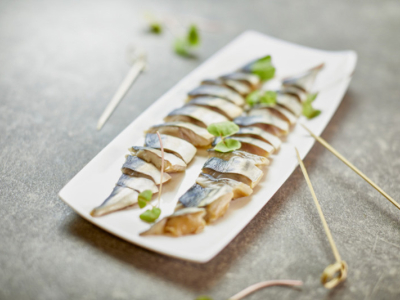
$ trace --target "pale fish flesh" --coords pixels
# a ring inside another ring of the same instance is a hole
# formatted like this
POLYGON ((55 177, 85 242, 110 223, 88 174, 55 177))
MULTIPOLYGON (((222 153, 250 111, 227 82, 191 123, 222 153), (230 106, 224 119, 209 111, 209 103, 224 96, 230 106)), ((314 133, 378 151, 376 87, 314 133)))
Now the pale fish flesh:
POLYGON ((151 133, 155 133, 158 131, 163 134, 174 136, 185 140, 197 147, 205 147, 210 146, 214 138, 214 136, 207 131, 207 129, 198 126, 191 123, 183 122, 168 122, 170 123, 165 123, 153 126, 146 132, 151 133))
MULTIPOLYGON (((197 151, 196 147, 186 141, 182 139, 167 135, 161 134, 162 143, 165 151, 176 155, 184 160, 187 165, 193 158, 197 151)), ((145 144, 146 146, 158 149, 161 147, 158 136, 157 134, 153 134, 147 133, 145 139, 145 144)))
POLYGON ((208 158, 203 167, 202 172, 210 175, 215 178, 228 178, 245 183, 252 188, 256 186, 263 176, 263 172, 250 161, 246 159, 239 157, 233 157, 227 161, 216 157, 208 158))
POLYGON ((202 85, 213 85, 227 87, 238 93, 243 96, 245 96, 251 92, 251 88, 247 85, 239 81, 232 80, 214 79, 206 79, 201 82, 202 85))
POLYGON ((235 72, 233 73, 227 74, 220 77, 221 79, 226 80, 233 80, 237 81, 242 82, 248 85, 252 90, 256 89, 260 86, 261 82, 260 78, 257 75, 249 73, 241 72, 235 72))
POLYGON ((228 101, 221 98, 210 96, 203 96, 201 97, 197 97, 192 99, 187 105, 190 105, 203 106, 223 115, 231 120, 239 116, 243 113, 243 109, 236 105, 228 101))
POLYGON ((200 86, 188 93, 189 97, 189 98, 193 98, 201 96, 214 96, 222 98, 227 100, 239 106, 243 106, 245 104, 245 100, 239 93, 235 92, 229 88, 227 87, 212 85, 200 85, 200 86))
POLYGON ((274 115, 285 121, 290 125, 294 125, 297 121, 297 117, 291 112, 285 108, 279 105, 258 105, 251 109, 248 113, 248 115, 274 115))
MULTIPOLYGON (((251 137, 237 136, 233 137, 232 136, 225 138, 228 139, 234 139, 240 142, 241 144, 240 150, 253 154, 260 156, 267 157, 275 151, 275 148, 270 144, 260 140, 251 137)), ((221 141, 221 140, 220 136, 214 140, 213 146, 214 146, 221 141)))
MULTIPOLYGON (((139 177, 144 177, 153 180, 155 184, 160 185, 161 183, 161 174, 159 170, 152 164, 145 161, 136 156, 128 155, 126 161, 122 167, 122 171, 124 174, 139 177)), ((170 180, 171 176, 166 173, 163 173, 162 184, 170 180)))
POLYGON ((302 112, 302 105, 296 98, 296 97, 290 94, 286 93, 282 93, 278 92, 276 100, 278 105, 280 105, 287 109, 291 112, 296 116, 300 116, 302 112))
POLYGON ((225 152, 225 153, 217 151, 213 149, 209 149, 207 150, 208 152, 210 157, 216 157, 225 160, 229 160, 233 157, 239 157, 244 158, 250 161, 258 167, 269 165, 269 160, 265 157, 260 156, 249 153, 245 151, 240 150, 236 150, 229 152, 225 152))
POLYGON ((276 135, 284 135, 288 134, 289 130, 289 124, 286 122, 274 116, 262 116, 249 116, 239 117, 234 120, 236 124, 242 127, 258 127, 263 130, 272 133, 276 135))
POLYGON ((283 85, 286 86, 293 86, 297 87, 301 89, 305 92, 310 92, 311 89, 319 72, 321 71, 324 66, 324 64, 320 64, 320 65, 301 73, 295 75, 284 79, 283 81, 283 85))
MULTIPOLYGON (((152 164, 161 171, 162 159, 162 154, 160 150, 148 147, 135 146, 129 149, 132 155, 134 155, 147 162, 152 164)), ((164 171, 168 173, 177 172, 184 172, 187 166, 185 162, 180 158, 173 154, 172 153, 164 152, 164 171)))
POLYGON ((274 135, 263 130, 257 127, 241 127, 238 132, 233 135, 233 137, 237 136, 246 137, 251 137, 265 142, 270 144, 275 148, 273 149, 277 150, 280 148, 281 144, 282 143, 280 139, 274 135))
POLYGON ((197 106, 184 106, 174 110, 165 117, 164 120, 166 122, 178 122, 176 121, 192 123, 198 126, 206 128, 212 123, 228 121, 226 117, 212 110, 203 107, 197 106))

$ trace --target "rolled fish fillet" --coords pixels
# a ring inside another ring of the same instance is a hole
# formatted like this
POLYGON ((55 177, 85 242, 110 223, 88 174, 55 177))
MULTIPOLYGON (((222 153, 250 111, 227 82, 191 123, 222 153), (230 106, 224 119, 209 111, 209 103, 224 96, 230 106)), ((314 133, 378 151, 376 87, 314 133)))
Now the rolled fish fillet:
MULTIPOLYGON (((128 155, 126 161, 122 167, 122 171, 124 174, 139 177, 144 177, 153 180, 155 184, 160 185, 161 183, 161 174, 159 170, 152 164, 145 161, 136 156, 128 155)), ((170 180, 171 176, 166 173, 163 173, 162 184, 170 180)))
POLYGON ((281 140, 277 137, 276 136, 257 127, 241 127, 238 132, 233 135, 233 137, 249 137, 257 139, 267 143, 273 146, 275 150, 279 149, 281 145, 281 140))
MULTIPOLYGON (((260 156, 267 157, 275 151, 275 149, 272 145, 261 140, 250 137, 238 136, 231 136, 226 138, 227 139, 234 139, 240 142, 241 144, 240 150, 253 154, 260 156)), ((221 141, 221 138, 217 137, 213 143, 213 147, 214 146, 221 141)))
POLYGON ((207 79, 201 82, 202 85, 213 85, 227 87, 231 89, 239 94, 243 96, 245 96, 251 92, 252 91, 251 87, 244 83, 239 81, 227 79, 223 79, 219 78, 220 79, 207 79))
POLYGON ((193 98, 201 96, 214 96, 225 99, 239 106, 243 106, 245 103, 245 99, 238 93, 227 87, 214 85, 200 85, 200 86, 193 90, 188 93, 189 97, 189 98, 193 98))
POLYGON ((289 127, 288 123, 274 116, 266 116, 249 116, 239 117, 234 120, 236 124, 242 127, 258 127, 263 130, 277 135, 286 135, 289 131, 289 127))
POLYGON ((285 108, 279 105, 258 105, 250 110, 247 114, 251 116, 254 115, 273 115, 287 122, 291 125, 295 124, 297 120, 297 117, 291 112, 285 108))
POLYGON ((216 157, 227 161, 234 157, 240 157, 245 159, 251 162, 258 167, 269 165, 270 161, 265 157, 246 152, 246 151, 239 150, 235 150, 230 152, 220 152, 213 149, 208 149, 207 151, 210 157, 216 157))
POLYGON ((197 97, 192 99, 187 105, 191 105, 202 106, 212 110, 218 113, 223 115, 231 120, 239 116, 243 113, 243 109, 236 105, 224 99, 212 96, 204 96, 200 97, 197 97))
POLYGON ((195 106, 184 106, 174 110, 165 117, 164 120, 166 122, 182 122, 191 123, 200 127, 206 128, 212 123, 228 121, 228 120, 225 116, 205 107, 195 106))

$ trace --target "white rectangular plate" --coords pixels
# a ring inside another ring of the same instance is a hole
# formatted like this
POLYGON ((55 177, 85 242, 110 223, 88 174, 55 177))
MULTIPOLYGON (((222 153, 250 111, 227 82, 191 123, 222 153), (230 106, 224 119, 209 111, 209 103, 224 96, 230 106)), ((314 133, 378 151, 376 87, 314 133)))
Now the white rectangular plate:
MULTIPOLYGON (((237 69, 253 59, 269 54, 271 55, 279 77, 300 72, 324 62, 325 67, 316 79, 315 90, 320 91, 314 106, 322 110, 321 115, 310 121, 303 118, 299 121, 304 123, 315 133, 320 135, 337 108, 347 88, 356 64, 357 57, 354 51, 329 52, 313 49, 289 43, 250 30, 241 35, 188 75, 144 112, 135 120, 74 177, 60 192, 59 196, 82 217, 109 232, 125 240, 148 249, 177 258, 202 263, 207 262, 218 254, 254 217, 284 183, 298 165, 293 146, 297 146, 303 159, 314 143, 314 139, 308 136, 300 126, 296 126, 273 159, 271 166, 265 169, 265 175, 252 196, 233 201, 226 215, 213 225, 207 226, 201 234, 175 238, 160 236, 142 237, 138 234, 146 230, 151 226, 138 219, 142 210, 136 207, 97 218, 91 217, 89 213, 96 206, 102 203, 112 190, 121 173, 120 169, 125 159, 125 155, 130 146, 143 144, 143 132, 151 126, 162 122, 163 117, 172 109, 182 106, 187 92, 197 86, 202 79, 214 77, 237 69)), ((163 187, 162 202, 162 217, 171 214, 179 198, 195 181, 207 157, 201 151, 191 163, 185 174, 172 174, 172 180, 163 187)))

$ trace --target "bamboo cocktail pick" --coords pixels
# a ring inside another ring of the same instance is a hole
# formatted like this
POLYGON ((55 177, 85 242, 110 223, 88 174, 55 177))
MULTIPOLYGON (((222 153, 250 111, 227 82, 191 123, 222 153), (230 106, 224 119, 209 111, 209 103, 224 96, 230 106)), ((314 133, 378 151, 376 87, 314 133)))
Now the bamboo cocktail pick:
POLYGON ((326 221, 316 196, 307 172, 302 160, 296 147, 295 148, 298 160, 303 173, 311 193, 319 214, 322 223, 331 247, 336 260, 335 264, 328 265, 321 276, 321 281, 325 288, 330 289, 336 287, 340 283, 344 281, 347 277, 347 272, 348 268, 346 262, 342 260, 338 251, 335 244, 329 228, 326 221))
POLYGON ((325 147, 338 158, 355 172, 373 187, 386 198, 396 207, 400 210, 400 205, 392 198, 379 187, 371 180, 357 168, 346 159, 331 146, 323 139, 322 138, 317 136, 313 133, 303 124, 301 124, 305 130, 307 130, 310 135, 325 147))

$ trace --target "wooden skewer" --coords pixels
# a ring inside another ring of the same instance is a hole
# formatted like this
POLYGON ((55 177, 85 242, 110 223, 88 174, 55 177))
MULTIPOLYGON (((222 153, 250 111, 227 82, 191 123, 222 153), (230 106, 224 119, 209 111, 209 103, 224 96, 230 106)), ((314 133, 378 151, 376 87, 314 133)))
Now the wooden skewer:
POLYGON ((304 176, 308 185, 310 191, 313 199, 316 206, 322 223, 331 247, 336 260, 336 263, 330 265, 326 267, 321 277, 321 282, 326 288, 330 289, 336 286, 347 278, 347 264, 342 260, 335 244, 329 228, 318 201, 313 188, 306 169, 297 149, 295 148, 298 160, 304 176))
POLYGON ((373 187, 387 199, 396 207, 400 210, 400 205, 392 198, 379 187, 370 179, 368 177, 352 164, 338 152, 323 139, 322 138, 317 136, 313 133, 303 124, 300 124, 304 127, 303 128, 307 130, 310 135, 325 147, 338 158, 349 167, 356 173, 373 187))

